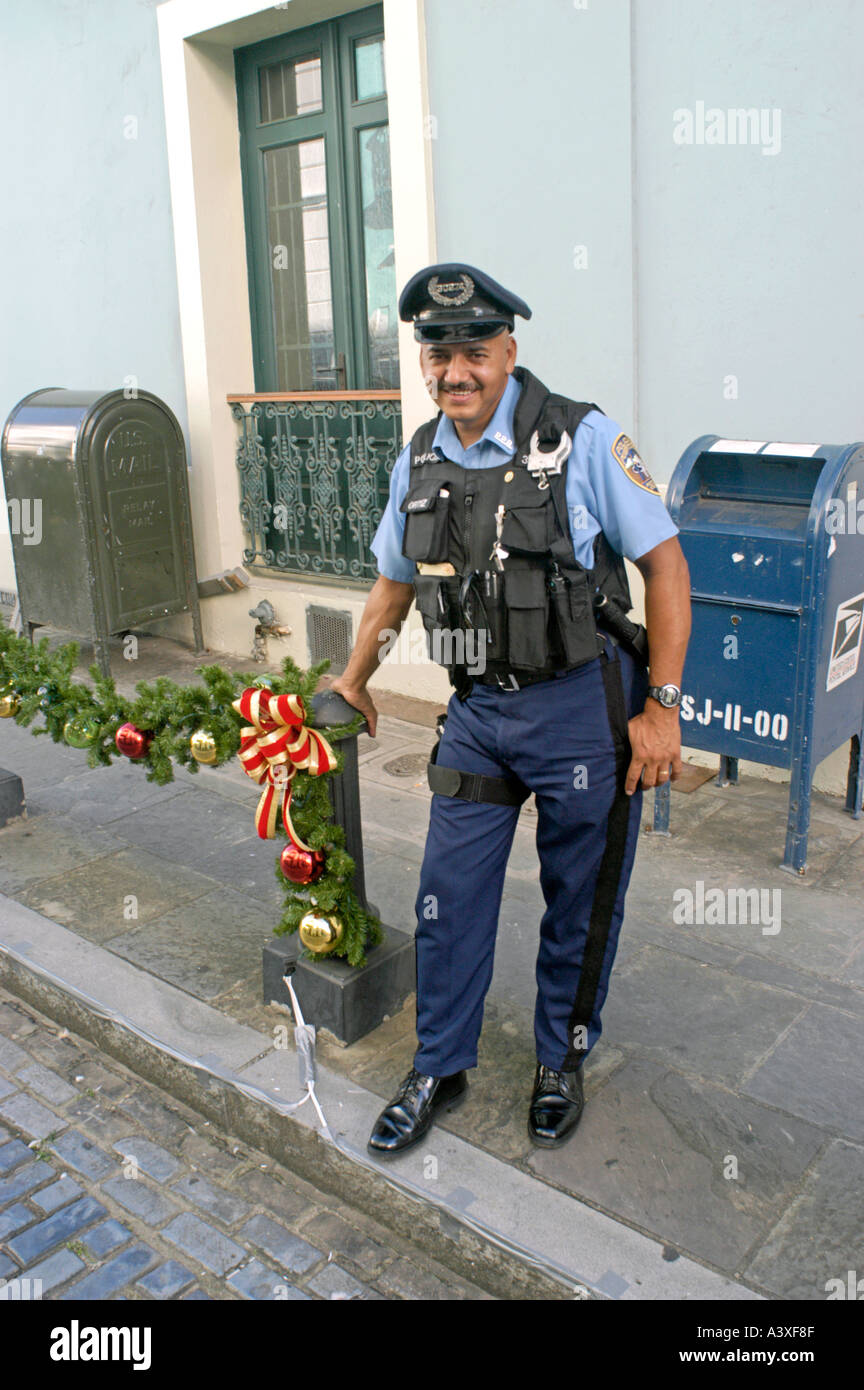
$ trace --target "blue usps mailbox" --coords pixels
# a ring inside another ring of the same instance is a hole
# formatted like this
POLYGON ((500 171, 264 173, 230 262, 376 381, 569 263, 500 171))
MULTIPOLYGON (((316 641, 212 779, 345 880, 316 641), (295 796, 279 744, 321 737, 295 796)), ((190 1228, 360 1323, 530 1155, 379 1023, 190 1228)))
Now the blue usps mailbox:
MULTIPOLYGON (((690 445, 678 462, 666 501, 676 525, 691 574, 693 630, 683 678, 682 737, 684 745, 720 754, 719 783, 737 782, 739 757, 791 770, 791 782, 784 868, 805 872, 812 775, 819 762, 850 739, 846 808, 858 819, 862 803, 862 726, 864 722, 864 663, 861 659, 864 599, 864 444, 822 445, 730 440, 707 434, 690 445)), ((668 790, 657 806, 656 829, 668 828, 668 790)))

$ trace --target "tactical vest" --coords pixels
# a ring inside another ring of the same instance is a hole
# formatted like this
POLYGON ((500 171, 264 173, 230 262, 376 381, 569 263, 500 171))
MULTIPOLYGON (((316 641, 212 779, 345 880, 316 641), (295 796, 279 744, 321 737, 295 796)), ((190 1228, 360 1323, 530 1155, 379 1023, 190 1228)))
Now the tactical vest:
POLYGON ((594 569, 588 570, 576 559, 569 527, 566 497, 566 455, 555 471, 555 452, 565 429, 572 441, 585 415, 599 407, 553 394, 528 370, 516 366, 514 373, 522 388, 514 415, 515 457, 492 468, 467 469, 431 451, 440 416, 418 428, 412 439, 409 485, 400 509, 406 515, 402 551, 419 566, 414 581, 417 606, 426 629, 431 658, 447 668, 453 685, 464 684, 466 667, 479 666, 490 677, 525 674, 536 680, 595 659, 601 649, 594 613, 598 601, 611 600, 623 615, 632 605, 624 562, 601 531, 594 541, 594 569), (542 471, 542 454, 550 455, 550 472, 542 471), (440 573, 449 564, 456 573, 440 573))

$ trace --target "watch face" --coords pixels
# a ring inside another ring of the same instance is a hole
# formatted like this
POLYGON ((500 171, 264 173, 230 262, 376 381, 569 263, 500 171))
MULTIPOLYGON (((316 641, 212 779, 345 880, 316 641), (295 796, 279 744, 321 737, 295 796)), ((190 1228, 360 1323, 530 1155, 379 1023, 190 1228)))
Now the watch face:
POLYGON ((667 707, 671 707, 677 704, 680 697, 680 693, 677 687, 670 684, 660 687, 659 694, 660 702, 667 707))

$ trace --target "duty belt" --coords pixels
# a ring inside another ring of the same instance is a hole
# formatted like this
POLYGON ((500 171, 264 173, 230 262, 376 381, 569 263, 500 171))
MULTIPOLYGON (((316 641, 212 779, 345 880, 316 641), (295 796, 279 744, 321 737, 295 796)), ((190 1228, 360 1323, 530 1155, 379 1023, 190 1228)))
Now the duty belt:
POLYGON ((480 675, 471 677, 472 681, 485 685, 516 691, 536 684, 550 681, 565 675, 576 667, 571 667, 552 672, 540 673, 521 672, 517 673, 510 672, 500 673, 487 671, 480 675))
MULTIPOLYGON (((551 672, 515 672, 486 671, 480 675, 470 677, 471 681, 485 685, 515 691, 562 677, 579 667, 567 667, 551 672)), ((610 642, 616 646, 623 644, 633 651, 632 641, 626 641, 617 633, 609 632, 598 626, 597 633, 602 642, 610 642)), ((628 620, 627 626, 635 633, 644 633, 644 629, 639 625, 631 624, 628 620)), ((637 645, 636 654, 642 656, 642 650, 637 645)), ((598 656, 602 650, 602 646, 598 651, 598 656)), ((645 648, 647 652, 647 642, 645 648)))

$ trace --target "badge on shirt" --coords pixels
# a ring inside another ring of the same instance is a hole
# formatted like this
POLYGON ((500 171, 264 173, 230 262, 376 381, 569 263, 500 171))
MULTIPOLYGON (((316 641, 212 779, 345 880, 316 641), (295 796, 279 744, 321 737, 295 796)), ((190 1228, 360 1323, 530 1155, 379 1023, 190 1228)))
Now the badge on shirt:
POLYGON ((631 480, 638 486, 649 492, 659 496, 659 491, 632 442, 628 436, 622 433, 618 435, 611 447, 611 451, 614 457, 631 480))

